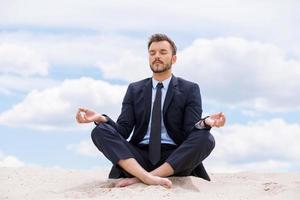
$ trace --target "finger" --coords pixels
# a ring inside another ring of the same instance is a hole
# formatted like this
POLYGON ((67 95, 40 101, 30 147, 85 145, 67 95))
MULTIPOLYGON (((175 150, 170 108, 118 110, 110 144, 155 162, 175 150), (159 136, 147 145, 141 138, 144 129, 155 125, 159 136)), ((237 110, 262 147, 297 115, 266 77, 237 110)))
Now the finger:
POLYGON ((222 118, 224 115, 221 111, 218 115, 219 118, 222 118))
POLYGON ((217 120, 213 120, 212 126, 217 126, 217 120))
POLYGON ((85 120, 83 116, 85 116, 85 113, 82 117, 82 115, 79 111, 78 119, 80 123, 85 123, 85 120))
POLYGON ((225 116, 222 118, 223 120, 222 119, 223 125, 225 124, 226 120, 225 116))
POLYGON ((210 116, 214 118, 218 116, 218 113, 215 113, 211 115, 210 116))
POLYGON ((225 124, 226 120, 225 114, 223 117, 223 124, 225 124))
POLYGON ((221 116, 221 112, 219 113, 214 114, 214 118, 216 119, 219 119, 221 116))
POLYGON ((88 118, 85 114, 84 117, 86 123, 94 121, 89 117, 88 118))
POLYGON ((205 122, 207 124, 212 127, 213 125, 214 127, 214 123, 216 121, 214 120, 210 117, 206 119, 205 122))
POLYGON ((224 122, 222 121, 220 121, 219 125, 220 127, 224 125, 224 122))
POLYGON ((80 123, 79 116, 80 118, 80 113, 79 108, 76 114, 76 120, 79 124, 80 123))
POLYGON ((219 123, 220 127, 223 126, 224 126, 224 121, 220 121, 220 125, 219 123))
POLYGON ((84 108, 79 108, 79 111, 83 112, 87 112, 88 109, 84 108))
POLYGON ((220 125, 223 126, 224 126, 225 122, 225 118, 223 116, 220 121, 220 125))
POLYGON ((220 121, 218 120, 217 120, 215 125, 217 126, 215 127, 220 127, 221 125, 220 121))
POLYGON ((84 120, 81 115, 80 117, 79 115, 78 120, 79 123, 84 123, 84 120))
POLYGON ((219 115, 221 117, 225 117, 225 114, 222 112, 220 112, 219 115))

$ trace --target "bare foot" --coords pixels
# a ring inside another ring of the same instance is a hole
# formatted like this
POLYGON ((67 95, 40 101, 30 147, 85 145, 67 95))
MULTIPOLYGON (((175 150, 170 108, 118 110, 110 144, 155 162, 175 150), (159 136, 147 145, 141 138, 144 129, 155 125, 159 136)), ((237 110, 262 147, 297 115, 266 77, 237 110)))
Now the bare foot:
POLYGON ((115 187, 124 187, 135 184, 136 183, 142 182, 137 178, 135 177, 133 178, 125 178, 119 181, 115 184, 115 187))
MULTIPOLYGON (((169 179, 165 178, 164 178, 157 176, 150 175, 142 182, 148 185, 160 185, 166 188, 171 188, 172 184, 172 183, 169 179)), ((135 177, 133 178, 125 178, 119 181, 115 184, 115 187, 124 187, 135 184, 140 182, 142 181, 135 177)))
POLYGON ((172 183, 169 179, 165 178, 164 178, 157 176, 149 175, 151 176, 146 176, 148 177, 144 179, 146 180, 143 180, 144 183, 150 185, 160 185, 166 188, 171 188, 172 184, 172 183))

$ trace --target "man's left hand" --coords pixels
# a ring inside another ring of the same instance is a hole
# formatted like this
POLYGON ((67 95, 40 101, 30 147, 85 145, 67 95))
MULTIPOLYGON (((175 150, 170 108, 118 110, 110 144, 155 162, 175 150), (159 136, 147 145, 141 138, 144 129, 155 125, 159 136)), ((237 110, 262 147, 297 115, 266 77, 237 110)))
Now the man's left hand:
POLYGON ((212 127, 220 127, 224 126, 226 120, 225 115, 225 114, 221 112, 219 113, 213 114, 209 116, 209 117, 205 119, 205 124, 206 124, 212 127))

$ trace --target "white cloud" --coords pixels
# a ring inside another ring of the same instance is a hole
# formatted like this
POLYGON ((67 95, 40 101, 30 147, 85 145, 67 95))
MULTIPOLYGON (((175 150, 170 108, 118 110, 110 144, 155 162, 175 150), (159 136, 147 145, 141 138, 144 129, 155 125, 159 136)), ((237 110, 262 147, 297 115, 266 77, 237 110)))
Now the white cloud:
MULTIPOLYGON (((64 33, 60 34, 25 32, 4 32, 0 34, 0 40, 11 46, 24 46, 35 52, 37 52, 52 65, 65 65, 75 67, 79 66, 86 67, 94 67, 98 62, 109 63, 116 60, 117 58, 124 57, 124 54, 135 55, 141 56, 147 53, 146 45, 146 41, 114 34, 68 34, 64 33)), ((13 52, 17 55, 17 47, 13 52)))
MULTIPOLYGON (((204 89, 209 101, 219 103, 221 102, 228 107, 245 109, 248 113, 252 111, 275 112, 290 110, 300 109, 298 102, 300 98, 299 94, 295 92, 300 86, 300 82, 296 80, 300 75, 300 61, 296 59, 289 59, 285 51, 274 45, 270 44, 247 40, 242 38, 228 37, 230 38, 203 39, 199 39, 195 41, 188 47, 178 53, 178 60, 174 68, 175 75, 181 76, 187 79, 193 80, 199 83, 200 87, 204 89)), ((131 40, 123 39, 128 42, 128 47, 123 46, 116 49, 106 42, 108 51, 104 54, 93 58, 102 72, 104 78, 111 79, 120 79, 128 81, 138 80, 150 76, 150 71, 145 48, 140 41, 133 45, 129 45, 131 40), (114 50, 118 52, 113 55, 114 50)), ((94 40, 90 38, 89 44, 94 40)), ((74 56, 75 61, 78 56, 74 56)))
POLYGON ((25 77, 10 75, 0 75, 0 94, 9 95, 13 93, 14 92, 20 92, 25 93, 29 92, 33 90, 37 90, 44 89, 48 87, 52 87, 59 84, 58 83, 58 82, 54 80, 46 78, 32 77, 25 77))
POLYGON ((252 122, 245 125, 240 124, 230 125, 224 127, 220 129, 213 129, 212 132, 216 141, 216 147, 206 162, 207 168, 214 172, 228 172, 247 171, 270 172, 279 172, 296 171, 300 166, 300 149, 298 142, 300 139, 300 124, 290 124, 281 119, 273 119, 268 121, 262 121, 252 122))
MULTIPOLYGON (((241 38, 230 37, 226 38, 206 39, 195 40, 191 45, 178 53, 178 60, 174 68, 175 75, 182 76, 200 83, 201 88, 205 89, 206 100, 213 101, 235 108, 242 108, 246 110, 274 112, 299 109, 299 94, 295 92, 300 85, 297 79, 300 75, 300 61, 295 58, 294 59, 288 58, 287 52, 272 44, 251 41, 241 38)), ((78 36, 72 36, 63 34, 58 36, 46 34, 42 35, 37 35, 29 33, 2 33, 0 37, 5 43, 14 46, 25 46, 41 54, 49 63, 54 64, 71 66, 70 70, 79 65, 99 68, 102 72, 104 79, 120 79, 128 81, 134 81, 150 76, 151 72, 149 68, 146 45, 145 41, 137 40, 126 37, 102 35, 78 36)), ((9 93, 12 86, 16 90, 23 90, 24 86, 31 82, 24 80, 25 84, 2 84, 0 88, 0 92, 4 94, 9 93)), ((11 70, 19 71, 12 64, 11 70)), ((41 64, 36 69, 37 74, 41 64)))
POLYGON ((289 49, 299 47, 300 41, 297 36, 300 34, 300 29, 298 25, 299 13, 297 9, 299 6, 299 2, 293 0, 287 1, 249 1, 225 0, 221 2, 214 0, 210 1, 202 0, 174 1, 163 1, 154 0, 150 1, 120 0, 103 1, 99 0, 91 1, 87 2, 83 0, 71 1, 72 0, 48 1, 29 0, 25 3, 20 0, 11 1, 5 0, 1 2, 0 13, 0 24, 2 27, 14 30, 17 26, 27 29, 31 29, 36 32, 41 30, 68 31, 74 32, 87 31, 98 31, 102 33, 113 34, 117 32, 122 33, 133 34, 160 32, 164 32, 171 35, 175 33, 181 33, 181 37, 188 39, 192 37, 202 36, 206 37, 213 36, 239 36, 271 42, 289 49))
POLYGON ((103 155, 96 147, 93 143, 92 140, 83 140, 78 143, 80 144, 71 144, 67 145, 66 149, 74 152, 81 155, 95 157, 99 156, 103 156, 103 155))
POLYGON ((43 76, 47 75, 48 71, 48 63, 44 60, 40 54, 30 47, 18 45, 7 43, 0 43, 0 73, 5 74, 15 74, 23 76, 37 75, 41 75, 43 76))
MULTIPOLYGON (((150 67, 148 63, 147 56, 143 57, 129 50, 125 50, 127 51, 123 51, 121 55, 116 58, 115 59, 108 62, 103 62, 99 61, 98 66, 101 70, 103 72, 103 76, 108 79, 123 79, 131 81, 136 80, 142 79, 146 77, 150 77, 152 72, 151 73, 150 67)), ((144 50, 146 53, 146 48, 144 50)))
POLYGON ((24 163, 17 158, 11 155, 6 155, 2 152, 0 150, 0 167, 21 167, 25 165, 24 163))
POLYGON ((193 80, 200 84, 200 88, 204 88, 207 96, 212 100, 216 100, 228 106, 245 108, 263 111, 279 111, 300 109, 299 104, 300 97, 299 93, 295 92, 300 86, 300 82, 297 80, 300 75, 300 60, 288 59, 284 51, 276 46, 253 41, 249 41, 241 38, 218 38, 213 40, 205 39, 199 39, 193 42, 193 44, 179 53, 177 65, 174 67, 174 71, 183 76, 193 80))
MULTIPOLYGON (((143 75, 151 71, 141 62, 143 55, 147 53, 145 42, 139 40, 121 36, 113 35, 79 35, 61 34, 57 35, 53 34, 43 34, 24 32, 2 32, 0 35, 0 40, 3 44, 0 48, 0 93, 6 95, 16 92, 28 92, 35 89, 37 90, 57 84, 57 81, 45 77, 44 75, 48 75, 48 68, 53 67, 64 67, 62 70, 66 71, 71 70, 76 70, 76 67, 94 67, 96 71, 101 70, 104 78, 111 79, 127 76, 132 82, 139 75, 143 75)), ((57 76, 54 71, 51 75, 51 77, 57 76)))
POLYGON ((18 92, 28 92, 34 89, 40 89, 51 86, 55 85, 57 81, 44 77, 48 75, 49 63, 39 49, 34 48, 30 40, 23 43, 16 38, 11 37, 8 41, 4 34, 0 34, 0 94, 5 95, 14 95, 18 92))
MULTIPOLYGON (((235 22, 235 26, 248 27, 254 27, 264 29, 276 23, 281 24, 283 20, 295 22, 292 14, 297 14, 294 7, 297 7, 297 2, 293 1, 274 1, 254 2, 256 1, 241 2, 236 0, 216 1, 201 1, 189 0, 184 2, 180 1, 160 1, 156 0, 139 2, 134 0, 89 1, 79 0, 75 2, 70 0, 50 1, 46 1, 30 0, 25 3, 19 0, 7 1, 1 5, 0 23, 4 25, 10 25, 19 24, 32 26, 37 25, 47 26, 82 27, 93 27, 106 30, 128 30, 132 29, 139 30, 149 30, 151 26, 156 29, 165 27, 170 29, 183 31, 182 27, 188 28, 188 30, 197 30, 201 28, 201 24, 209 23, 220 24, 220 22, 227 23, 235 22), (14 12, 14 11, 22 10, 22 12, 14 12), (160 23, 157 23, 158 19, 160 23)), ((277 29, 280 30, 280 24, 277 29)))
POLYGON ((114 119, 120 110, 121 103, 127 86, 113 85, 103 81, 97 81, 90 78, 82 78, 77 80, 66 80, 58 86, 39 91, 35 90, 31 92, 25 97, 23 101, 15 105, 10 109, 1 113, 0 116, 0 123, 4 125, 23 127, 29 127, 39 129, 68 129, 79 128, 75 120, 75 115, 78 107, 85 106, 109 115, 114 119))

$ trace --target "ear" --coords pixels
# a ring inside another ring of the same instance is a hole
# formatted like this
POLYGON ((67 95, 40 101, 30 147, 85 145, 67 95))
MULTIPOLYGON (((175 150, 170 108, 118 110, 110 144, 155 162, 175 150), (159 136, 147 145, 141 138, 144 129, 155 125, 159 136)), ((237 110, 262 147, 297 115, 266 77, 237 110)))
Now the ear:
POLYGON ((172 57, 172 64, 174 64, 176 62, 177 58, 176 54, 175 56, 174 54, 172 57))

